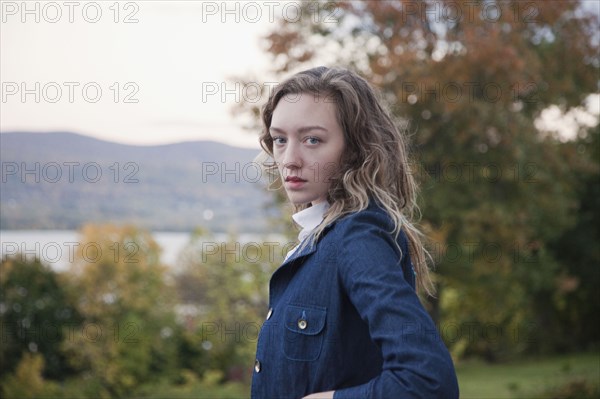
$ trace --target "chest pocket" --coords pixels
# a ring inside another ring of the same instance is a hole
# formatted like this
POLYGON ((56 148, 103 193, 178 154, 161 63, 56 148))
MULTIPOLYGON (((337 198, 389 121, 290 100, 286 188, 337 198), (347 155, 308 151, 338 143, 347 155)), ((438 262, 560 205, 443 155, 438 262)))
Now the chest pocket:
POLYGON ((304 305, 287 305, 285 312, 285 336, 283 344, 283 350, 286 357, 291 360, 304 361, 315 361, 320 355, 323 343, 327 311, 326 308, 304 305))

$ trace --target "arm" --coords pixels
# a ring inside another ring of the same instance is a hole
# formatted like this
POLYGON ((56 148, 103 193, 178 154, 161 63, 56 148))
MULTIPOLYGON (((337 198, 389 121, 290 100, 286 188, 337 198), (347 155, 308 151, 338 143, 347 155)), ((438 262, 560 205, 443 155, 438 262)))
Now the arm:
MULTIPOLYGON (((405 280, 393 242, 393 237, 385 231, 389 225, 375 213, 357 215, 348 225, 340 250, 340 278, 349 298, 368 327, 371 338, 381 350, 384 361, 381 374, 365 384, 335 391, 334 398, 458 398, 458 386, 452 360, 431 319, 421 304, 412 286, 405 280)), ((403 256, 408 256, 407 250, 403 250, 403 256)))

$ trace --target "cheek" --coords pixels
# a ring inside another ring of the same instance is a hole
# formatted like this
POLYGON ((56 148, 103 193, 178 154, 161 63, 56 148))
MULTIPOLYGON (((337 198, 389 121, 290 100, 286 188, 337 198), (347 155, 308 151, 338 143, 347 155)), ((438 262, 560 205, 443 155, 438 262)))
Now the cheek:
POLYGON ((321 165, 321 169, 320 174, 325 177, 329 178, 333 176, 337 173, 340 168, 340 165, 338 161, 331 161, 325 163, 321 165))
POLYGON ((280 162, 282 155, 281 151, 276 149, 275 149, 272 151, 273 155, 273 159, 276 163, 278 168, 279 167, 280 167, 281 162, 280 162))
POLYGON ((327 171, 331 173, 332 174, 336 173, 340 170, 341 166, 342 159, 344 154, 344 150, 345 146, 344 145, 340 145, 337 150, 331 157, 327 165, 327 171))

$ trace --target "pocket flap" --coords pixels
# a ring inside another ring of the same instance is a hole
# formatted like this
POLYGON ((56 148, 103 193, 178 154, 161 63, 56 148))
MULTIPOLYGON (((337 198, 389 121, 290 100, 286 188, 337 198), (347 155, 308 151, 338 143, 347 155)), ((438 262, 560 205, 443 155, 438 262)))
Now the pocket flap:
POLYGON ((325 325, 327 311, 326 308, 304 305, 287 305, 285 313, 285 324, 287 329, 294 332, 307 335, 317 335, 322 331, 325 325))

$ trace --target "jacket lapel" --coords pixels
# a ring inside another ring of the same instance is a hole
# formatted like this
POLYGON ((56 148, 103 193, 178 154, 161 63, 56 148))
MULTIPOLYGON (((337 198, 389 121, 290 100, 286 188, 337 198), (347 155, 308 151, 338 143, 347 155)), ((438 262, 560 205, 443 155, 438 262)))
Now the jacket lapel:
POLYGON ((316 252, 316 244, 311 245, 307 244, 306 246, 297 250, 275 270, 270 279, 269 284, 269 302, 270 306, 274 306, 274 298, 279 298, 282 293, 288 285, 288 283, 295 274, 299 266, 303 264, 302 260, 296 265, 293 264, 299 259, 305 258, 316 252))
MULTIPOLYGON (((269 286, 269 302, 273 304, 273 298, 277 298, 285 288, 287 286, 287 282, 291 279, 297 270, 297 267, 292 267, 294 263, 298 263, 302 265, 304 261, 296 262, 298 260, 309 256, 316 252, 318 244, 329 231, 335 225, 335 221, 326 226, 322 234, 319 238, 316 243, 307 243, 305 246, 298 249, 274 271, 270 279, 269 286)), ((306 239, 311 240, 310 236, 306 239)))
POLYGON ((303 257, 308 256, 315 252, 316 250, 317 245, 315 244, 306 244, 305 246, 298 249, 286 260, 284 261, 278 269, 276 269, 275 273, 276 273, 281 269, 285 267, 296 260, 303 257))

